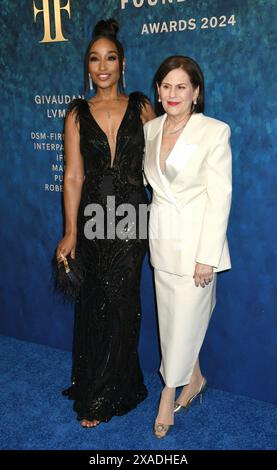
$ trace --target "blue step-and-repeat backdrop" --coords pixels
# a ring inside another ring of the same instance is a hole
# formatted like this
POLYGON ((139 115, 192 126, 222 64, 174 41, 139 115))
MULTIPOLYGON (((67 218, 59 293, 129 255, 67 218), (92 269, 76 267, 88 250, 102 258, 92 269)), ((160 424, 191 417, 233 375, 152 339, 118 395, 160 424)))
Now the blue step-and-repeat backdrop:
MULTIPOLYGON (((173 54, 189 55, 199 61, 206 79, 206 114, 230 123, 232 134, 234 190, 229 235, 233 266, 232 270, 219 276, 217 304, 202 351, 202 365, 212 387, 277 403, 276 352, 277 311, 276 302, 276 168, 276 103, 275 75, 276 43, 276 0, 21 0, 2 0, 0 8, 1 30, 1 72, 0 76, 1 106, 1 299, 0 333, 25 340, 65 349, 71 349, 73 322, 73 307, 62 300, 53 290, 51 280, 51 258, 63 231, 62 206, 63 174, 63 120, 67 106, 72 98, 83 95, 83 57, 94 25, 100 18, 116 17, 121 27, 119 37, 125 47, 127 62, 127 92, 140 90, 152 97, 151 83, 155 71, 162 60, 173 54)), ((142 279, 143 319, 140 344, 140 357, 144 370, 156 370, 160 364, 152 273, 146 259, 142 279)))

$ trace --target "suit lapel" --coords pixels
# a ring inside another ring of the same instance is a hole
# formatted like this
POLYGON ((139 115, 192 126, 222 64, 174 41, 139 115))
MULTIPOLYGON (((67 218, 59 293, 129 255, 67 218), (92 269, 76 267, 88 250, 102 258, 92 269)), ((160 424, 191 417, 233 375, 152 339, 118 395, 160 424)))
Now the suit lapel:
POLYGON ((168 197, 175 206, 177 206, 177 203, 173 193, 170 188, 170 185, 167 179, 163 174, 160 168, 160 154, 162 138, 163 130, 163 126, 166 118, 166 114, 164 114, 161 120, 159 129, 154 139, 153 144, 153 145, 155 149, 154 156, 155 154, 155 162, 156 172, 158 176, 160 183, 168 197))
POLYGON ((159 162, 163 127, 166 117, 165 113, 150 131, 149 133, 147 146, 148 150, 147 169, 152 174, 151 183, 153 188, 157 191, 162 189, 172 203, 177 207, 180 207, 174 193, 174 182, 183 171, 186 166, 194 156, 197 149, 197 144, 194 144, 197 131, 198 123, 202 121, 203 113, 198 114, 193 114, 185 127, 167 159, 166 164, 166 176, 162 174, 159 162))
POLYGON ((193 114, 185 127, 176 143, 166 161, 166 177, 169 183, 172 184, 176 178, 184 169, 193 156, 198 146, 194 143, 190 143, 191 135, 193 140, 194 133, 196 133, 196 128, 200 119, 201 120, 203 114, 193 114))

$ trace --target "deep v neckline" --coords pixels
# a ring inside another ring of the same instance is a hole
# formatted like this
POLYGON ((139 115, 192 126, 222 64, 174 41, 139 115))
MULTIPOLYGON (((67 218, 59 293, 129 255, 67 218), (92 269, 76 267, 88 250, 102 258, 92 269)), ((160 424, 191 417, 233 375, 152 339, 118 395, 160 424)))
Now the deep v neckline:
POLYGON ((187 132, 187 130, 190 126, 190 125, 193 120, 193 116, 196 114, 192 114, 176 140, 174 144, 170 150, 165 161, 165 165, 164 172, 162 170, 160 164, 160 156, 162 147, 162 143, 164 126, 166 118, 166 114, 165 112, 164 117, 164 118, 161 123, 161 126, 159 135, 159 139, 157 149, 157 154, 156 156, 158 169, 163 178, 167 179, 166 178, 165 171, 166 173, 166 164, 177 147, 177 146, 187 132))
POLYGON ((130 98, 129 96, 127 105, 119 126, 116 133, 115 144, 115 150, 113 158, 112 159, 112 154, 110 145, 108 137, 91 112, 89 103, 86 99, 86 101, 88 108, 89 113, 92 120, 98 129, 105 138, 107 142, 109 150, 110 156, 110 166, 111 170, 114 166, 114 163, 116 159, 118 142, 118 138, 119 132, 120 132, 129 109, 130 102, 130 98))

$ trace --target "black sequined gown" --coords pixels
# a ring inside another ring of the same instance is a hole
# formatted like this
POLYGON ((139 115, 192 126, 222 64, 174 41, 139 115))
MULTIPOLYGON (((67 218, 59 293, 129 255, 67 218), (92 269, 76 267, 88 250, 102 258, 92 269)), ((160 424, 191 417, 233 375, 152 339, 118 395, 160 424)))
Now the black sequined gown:
MULTIPOLYGON (((144 149, 144 140, 143 127, 140 117, 141 106, 146 97, 138 93, 132 93, 129 97, 128 106, 118 131, 115 155, 112 168, 110 148, 107 137, 93 117, 85 100, 74 100, 70 108, 74 112, 80 127, 80 145, 85 167, 85 176, 78 219, 78 230, 79 234, 78 247, 87 270, 85 282, 76 309, 73 358, 72 386, 63 393, 75 401, 74 406, 78 419, 95 419, 108 422, 112 416, 125 414, 132 409, 147 396, 137 352, 141 317, 140 294, 140 281, 142 264, 147 248, 147 239, 131 238, 122 239, 117 236, 113 238, 107 236, 107 228, 113 230, 112 219, 106 219, 111 215, 111 207, 107 209, 107 196, 114 196, 115 210, 122 204, 130 202, 136 209, 136 221, 138 225, 138 208, 140 204, 146 205, 148 201, 143 184, 142 173, 142 161, 144 149), (84 216, 84 210, 87 204, 100 204, 104 215, 104 238, 87 239, 84 233, 84 226, 91 216, 84 216)), ((116 221, 122 220, 122 216, 117 216, 116 221)))

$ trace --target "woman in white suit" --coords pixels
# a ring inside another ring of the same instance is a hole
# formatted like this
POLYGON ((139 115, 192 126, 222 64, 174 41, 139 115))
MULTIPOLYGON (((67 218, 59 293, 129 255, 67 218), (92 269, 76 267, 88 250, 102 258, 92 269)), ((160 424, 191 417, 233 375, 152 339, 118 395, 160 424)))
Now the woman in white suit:
POLYGON ((226 233, 231 201, 231 151, 229 143, 230 129, 227 124, 204 115, 204 81, 202 72, 197 63, 189 57, 173 56, 166 59, 156 72, 155 79, 158 100, 165 114, 145 124, 146 148, 144 170, 146 180, 153 187, 153 198, 150 211, 149 233, 151 261, 154 268, 162 358, 160 371, 165 384, 162 393, 154 428, 155 437, 161 438, 165 436, 174 422, 174 412, 185 410, 198 395, 201 399, 208 384, 200 370, 198 357, 215 303, 216 273, 231 268, 226 233), (175 388, 183 385, 179 398, 175 401, 175 388))

